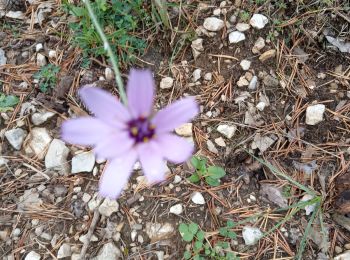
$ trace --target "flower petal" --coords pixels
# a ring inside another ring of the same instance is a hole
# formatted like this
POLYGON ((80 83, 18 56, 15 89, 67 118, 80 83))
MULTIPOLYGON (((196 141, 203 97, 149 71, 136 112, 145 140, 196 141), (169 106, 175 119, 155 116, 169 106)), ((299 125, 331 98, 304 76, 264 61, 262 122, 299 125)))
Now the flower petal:
POLYGON ((121 156, 130 150, 133 145, 134 145, 135 141, 131 138, 130 137, 128 132, 124 131, 119 131, 112 135, 106 136, 102 141, 98 142, 94 149, 94 151, 96 154, 98 158, 110 159, 121 156))
POLYGON ((171 131, 177 127, 189 121, 198 114, 199 110, 196 102, 194 97, 188 97, 177 101, 173 103, 161 110, 156 114, 152 120, 153 123, 156 127, 156 133, 162 133, 171 131))
POLYGON ((80 89, 79 93, 84 103, 93 114, 97 117, 109 124, 116 127, 120 127, 124 125, 124 123, 130 120, 130 115, 126 107, 119 102, 116 97, 112 95, 108 92, 103 90, 96 87, 91 87, 91 85, 87 85, 87 86, 80 89))
POLYGON ((145 175, 149 183, 150 182, 151 183, 163 181, 165 178, 166 165, 162 157, 162 155, 158 146, 154 141, 150 141, 152 142, 142 144, 138 146, 138 155, 145 175))
POLYGON ((161 134, 156 140, 159 145, 159 147, 167 147, 167 149, 163 149, 162 151, 162 155, 168 160, 174 163, 181 163, 185 161, 192 155, 194 148, 193 144, 183 138, 176 136, 172 134, 161 134))
POLYGON ((123 157, 118 158, 108 162, 100 179, 99 186, 99 194, 104 197, 107 197, 111 199, 115 199, 118 197, 125 186, 132 172, 132 168, 137 158, 137 153, 133 150, 128 153, 123 157))
POLYGON ((89 146, 97 144, 104 136, 108 136, 116 131, 108 125, 96 118, 90 117, 82 117, 75 119, 70 119, 64 122, 63 123, 61 129, 61 138, 65 141, 72 144, 79 145, 89 146))
POLYGON ((153 105, 154 93, 154 89, 155 83, 152 74, 150 70, 141 70, 131 69, 128 80, 127 88, 128 106, 131 113, 134 118, 142 116, 144 117, 148 117, 152 111, 153 105))

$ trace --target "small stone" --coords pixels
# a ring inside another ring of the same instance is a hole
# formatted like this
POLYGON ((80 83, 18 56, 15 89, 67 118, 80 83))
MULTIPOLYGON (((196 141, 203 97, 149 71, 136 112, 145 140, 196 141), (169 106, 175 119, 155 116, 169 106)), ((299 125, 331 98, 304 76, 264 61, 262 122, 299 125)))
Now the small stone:
POLYGON ((316 105, 312 105, 307 107, 306 112, 306 124, 311 125, 315 125, 322 121, 323 121, 323 115, 325 111, 326 108, 324 104, 318 104, 316 105))
POLYGON ((30 156, 37 156, 39 160, 42 160, 45 156, 45 152, 47 148, 52 140, 52 139, 48 132, 46 128, 33 128, 27 137, 25 141, 25 145, 24 149, 26 154, 30 156))
POLYGON ((350 250, 350 243, 348 243, 344 245, 344 248, 348 250, 350 250))
POLYGON ((243 229, 242 233, 244 241, 247 246, 256 244, 263 236, 263 234, 260 230, 260 229, 254 227, 248 226, 244 226, 243 229))
POLYGON ((242 60, 240 63, 240 65, 244 71, 250 70, 249 69, 251 65, 251 61, 247 60, 242 60))
POLYGON ((199 69, 195 69, 192 75, 192 79, 194 83, 195 82, 198 81, 201 77, 201 69, 197 68, 199 69))
POLYGON ((169 211, 169 212, 173 214, 178 215, 182 214, 183 210, 183 208, 182 204, 177 204, 173 206, 172 206, 169 211))
POLYGON ((217 127, 217 131, 229 139, 231 139, 232 138, 234 134, 237 129, 238 128, 234 125, 230 125, 222 124, 217 127))
POLYGON ((226 144, 223 138, 222 137, 218 137, 220 138, 217 138, 214 140, 217 145, 221 147, 226 147, 226 144))
POLYGON ((256 90, 257 88, 258 78, 257 76, 253 76, 248 86, 248 89, 251 90, 256 90))
POLYGON ((199 192, 194 192, 191 194, 191 198, 192 202, 198 205, 203 205, 205 204, 205 200, 201 193, 199 192))
POLYGON ((109 243, 104 244, 97 257, 91 258, 94 260, 99 260, 116 259, 120 259, 122 256, 122 254, 120 250, 115 246, 113 242, 109 242, 109 243))
POLYGON ((0 167, 7 164, 7 163, 10 161, 0 156, 0 167))
POLYGON ((136 230, 132 230, 130 235, 131 237, 131 239, 134 243, 135 240, 137 235, 137 231, 136 230))
POLYGON ((99 196, 98 195, 96 192, 92 199, 88 202, 88 207, 90 211, 96 210, 94 209, 99 206, 102 200, 103 199, 99 196))
POLYGON ((317 78, 321 79, 325 79, 326 78, 326 74, 324 73, 318 73, 317 76, 317 78))
POLYGON ((211 140, 207 140, 207 146, 209 151, 213 153, 217 154, 219 153, 213 142, 211 140))
POLYGON ((38 125, 45 123, 48 119, 52 118, 55 114, 55 113, 49 111, 45 111, 43 112, 39 112, 32 114, 31 119, 32 123, 37 126, 38 125))
POLYGON ((168 239, 174 235, 174 233, 175 229, 171 223, 157 223, 147 222, 146 225, 145 231, 150 239, 151 241, 151 243, 153 243, 167 239, 168 239))
POLYGON ((56 185, 54 188, 54 195, 57 197, 62 197, 66 195, 67 193, 67 188, 63 185, 56 185))
POLYGON ((41 258, 41 256, 37 253, 34 251, 30 251, 32 252, 29 252, 26 256, 24 260, 40 260, 41 258))
POLYGON ((54 59, 57 58, 57 52, 54 50, 50 50, 48 54, 48 55, 50 59, 54 59))
POLYGON ((63 174, 67 174, 69 170, 69 166, 67 161, 68 153, 69 155, 69 150, 66 146, 64 142, 58 139, 54 139, 49 146, 49 148, 45 157, 45 166, 48 170, 49 168, 60 171, 63 174))
POLYGON ((168 89, 173 87, 174 79, 170 77, 166 77, 162 79, 160 83, 160 88, 163 89, 168 89))
MULTIPOLYGON (((304 206, 305 212, 306 215, 310 215, 315 209, 316 207, 316 203, 314 203, 310 205, 306 205, 305 208, 304 206)), ((313 199, 314 197, 314 196, 309 194, 305 194, 300 201, 301 202, 305 202, 313 199)))
POLYGON ((99 206, 99 210, 100 214, 107 217, 111 216, 111 215, 119 210, 119 205, 117 201, 116 200, 112 200, 107 198, 105 198, 104 202, 99 206))
POLYGON ((224 21, 215 17, 209 17, 205 19, 203 25, 204 28, 209 31, 213 31, 215 32, 221 30, 224 26, 225 25, 224 21))
POLYGON ((334 260, 346 260, 350 259, 350 250, 348 250, 341 254, 336 256, 335 258, 334 256, 334 260))
POLYGON ((261 134, 260 133, 256 133, 254 137, 254 139, 251 145, 252 150, 259 149, 260 153, 264 153, 268 148, 274 144, 277 139, 275 135, 265 136, 261 136, 261 134))
POLYGON ((263 29, 268 22, 268 18, 266 16, 259 14, 254 14, 252 18, 250 20, 250 25, 255 28, 258 29, 263 29))
POLYGON ((179 175, 175 175, 174 178, 173 183, 176 184, 180 183, 182 179, 179 175))
POLYGON ((341 247, 337 246, 334 247, 336 248, 334 248, 336 253, 339 254, 343 251, 341 247))
POLYGON ((12 237, 17 237, 21 234, 21 230, 19 228, 15 228, 12 232, 12 237))
POLYGON ((267 105, 265 102, 260 101, 256 106, 256 107, 259 111, 263 111, 264 109, 267 105))
POLYGON ((15 128, 5 132, 5 136, 8 141, 14 149, 19 150, 21 149, 23 142, 27 134, 28 133, 24 130, 20 128, 15 128))
POLYGON ((270 75, 266 75, 263 80, 264 85, 268 87, 277 87, 279 86, 279 82, 278 79, 275 78, 270 75))
POLYGON ((236 30, 241 31, 239 32, 243 32, 246 31, 250 29, 250 25, 246 23, 237 23, 236 26, 236 30))
POLYGON ((214 8, 213 15, 218 16, 221 14, 221 9, 220 8, 216 8, 215 10, 214 8))
POLYGON ((112 69, 108 67, 106 67, 105 70, 105 77, 107 81, 112 81, 116 78, 115 77, 114 73, 112 69))
POLYGON ((180 135, 181 136, 185 136, 187 137, 192 136, 192 130, 193 124, 191 123, 186 123, 176 128, 175 129, 176 134, 180 135))
POLYGON ((143 237, 141 236, 143 235, 138 235, 138 239, 137 239, 140 244, 142 244, 144 241, 143 237))
POLYGON ((262 62, 264 62, 270 59, 275 57, 276 55, 276 50, 274 49, 270 49, 272 50, 269 50, 260 55, 259 60, 262 62))
POLYGON ((91 151, 87 152, 83 152, 76 155, 72 158, 72 168, 71 173, 76 174, 74 173, 86 172, 90 172, 92 171, 95 164, 95 156, 93 152, 91 151))
POLYGON ((39 198, 39 193, 35 190, 37 189, 30 189, 25 191, 23 195, 19 197, 19 201, 17 204, 17 209, 20 210, 27 210, 33 208, 39 208, 43 201, 39 198))
POLYGON ((249 83, 247 79, 246 80, 245 76, 241 76, 236 84, 237 84, 238 87, 244 87, 249 85, 249 83))
POLYGON ((43 49, 43 44, 42 43, 38 43, 37 45, 36 43, 36 52, 38 52, 43 49))
POLYGON ((192 41, 191 45, 192 51, 194 58, 195 59, 200 55, 202 51, 204 51, 203 43, 203 39, 201 38, 199 38, 197 39, 193 41, 192 41))
POLYGON ((7 62, 7 58, 6 58, 4 50, 0 48, 0 66, 5 65, 7 62))
POLYGON ((91 199, 92 196, 91 195, 87 193, 83 193, 82 199, 84 203, 88 203, 91 199))
POLYGON ((233 15, 231 15, 229 19, 230 23, 234 24, 236 21, 237 20, 237 16, 233 15))
POLYGON ((212 73, 209 72, 204 75, 204 80, 209 81, 213 80, 212 79, 212 73))
POLYGON ((230 45, 232 43, 237 43, 241 41, 245 40, 246 37, 245 37, 244 33, 238 31, 234 31, 229 34, 229 41, 230 45))
POLYGON ((45 56, 43 54, 39 53, 37 53, 37 66, 42 67, 46 65, 47 65, 47 61, 45 56))
POLYGON ((260 37, 256 40, 256 41, 252 49, 252 51, 254 54, 258 54, 260 53, 260 49, 261 51, 265 46, 265 42, 264 38, 260 37))

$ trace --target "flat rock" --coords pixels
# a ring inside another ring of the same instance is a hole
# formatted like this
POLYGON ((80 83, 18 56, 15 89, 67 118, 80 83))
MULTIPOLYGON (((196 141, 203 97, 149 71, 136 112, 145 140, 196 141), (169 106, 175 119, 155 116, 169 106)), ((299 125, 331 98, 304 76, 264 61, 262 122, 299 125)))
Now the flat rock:
POLYGON ((213 153, 217 154, 219 153, 213 142, 211 140, 207 140, 207 146, 209 151, 213 153))
POLYGON ((350 259, 350 250, 348 250, 346 251, 341 254, 334 257, 334 260, 346 260, 350 259))
POLYGON ((46 57, 42 54, 41 53, 37 53, 36 62, 37 66, 42 67, 46 65, 47 65, 47 61, 46 57))
POLYGON ((59 249, 57 254, 57 258, 60 259, 64 258, 72 256, 71 255, 71 248, 69 244, 65 243, 63 243, 59 249))
POLYGON ((213 31, 215 32, 221 30, 224 26, 225 25, 224 21, 218 18, 214 17, 209 17, 205 19, 203 25, 204 28, 209 31, 213 31))
POLYGON ((262 62, 264 62, 270 59, 275 57, 276 55, 276 50, 274 49, 270 49, 272 50, 269 50, 265 52, 259 56, 259 60, 262 62))
POLYGON ((246 245, 248 246, 256 244, 263 236, 263 233, 259 230, 261 229, 249 226, 244 226, 243 229, 242 233, 245 244, 246 245))
POLYGON ((234 125, 221 124, 217 127, 217 131, 221 134, 228 138, 229 139, 231 139, 232 138, 234 134, 237 129, 238 128, 234 125))
POLYGON ((165 77, 164 79, 163 77, 160 83, 160 88, 163 89, 168 89, 173 87, 174 79, 170 77, 165 77))
POLYGON ((202 52, 204 51, 203 43, 203 39, 201 38, 199 38, 197 39, 193 41, 192 40, 191 46, 194 59, 196 59, 201 53, 202 52))
POLYGON ((93 260, 99 260, 116 259, 120 259, 122 258, 122 254, 119 248, 116 247, 113 242, 109 242, 109 243, 104 244, 98 254, 93 260))
POLYGON ((150 239, 151 241, 151 243, 153 243, 167 239, 171 238, 174 234, 175 230, 174 226, 170 223, 157 223, 147 222, 146 225, 145 231, 150 239))
POLYGON ((55 113, 48 111, 42 111, 44 112, 39 112, 32 114, 31 119, 32 123, 37 126, 42 124, 46 122, 48 119, 52 118, 55 114, 55 113))
POLYGON ((263 29, 268 22, 268 18, 265 16, 261 14, 254 14, 250 20, 250 25, 255 28, 258 29, 263 29))
POLYGON ((181 203, 179 204, 177 204, 171 207, 170 208, 169 212, 173 214, 178 215, 182 214, 183 210, 183 207, 181 203))
POLYGON ((37 128, 33 128, 27 137, 25 141, 25 145, 24 149, 26 154, 30 156, 37 156, 41 161, 45 156, 45 152, 49 145, 52 140, 52 138, 49 134, 46 128, 42 128, 36 127, 37 128))
POLYGON ((315 125, 323 121, 323 116, 326 108, 324 104, 318 104, 316 105, 308 106, 306 110, 306 124, 311 125, 315 125))
POLYGON ((240 63, 241 68, 246 71, 249 70, 249 69, 251 65, 251 61, 247 60, 242 60, 240 63))
POLYGON ((0 156, 0 167, 5 165, 10 161, 0 156))
POLYGON ((19 150, 21 149, 23 142, 27 134, 28 133, 24 130, 20 128, 15 128, 5 132, 5 136, 8 141, 14 149, 19 150))
POLYGON ((226 144, 223 138, 221 137, 217 138, 213 141, 219 146, 222 147, 226 147, 226 144))
POLYGON ((101 215, 104 216, 108 217, 119 210, 119 205, 117 201, 116 200, 112 200, 107 198, 105 198, 103 202, 99 207, 99 209, 98 209, 101 215))
POLYGON ((76 174, 74 173, 86 172, 90 172, 92 171, 95 164, 95 158, 96 160, 94 153, 91 151, 87 152, 82 152, 76 155, 72 158, 72 166, 71 173, 76 174))
POLYGON ((178 134, 178 135, 187 137, 192 136, 192 130, 193 124, 191 123, 186 123, 182 125, 175 129, 176 134, 178 134))
POLYGON ((41 256, 37 253, 34 251, 32 251, 28 253, 24 259, 25 260, 40 260, 41 258, 41 256))
POLYGON ((236 83, 238 87, 244 87, 249 85, 249 81, 244 77, 246 76, 241 76, 237 82, 238 83, 236 83))
POLYGON ((55 139, 50 143, 49 148, 45 157, 45 166, 48 170, 50 168, 56 170, 57 170, 62 174, 67 174, 69 171, 69 166, 67 161, 68 153, 69 155, 69 150, 66 146, 64 142, 58 139, 55 139))
POLYGON ((277 137, 273 135, 267 136, 261 136, 260 133, 257 133, 254 137, 254 139, 251 145, 251 148, 254 150, 258 148, 260 152, 260 153, 264 153, 270 146, 274 144, 277 139, 277 137))
POLYGON ((115 77, 113 70, 111 68, 107 67, 106 69, 105 67, 105 77, 107 81, 112 81, 116 78, 115 77))
POLYGON ((192 78, 193 82, 194 82, 198 81, 201 77, 201 71, 202 73, 201 69, 198 68, 193 71, 192 78))
POLYGON ((229 41, 230 45, 232 43, 237 43, 242 41, 246 39, 245 35, 244 34, 244 33, 238 31, 234 31, 229 34, 229 41))
POLYGON ((278 79, 275 78, 270 75, 266 75, 263 80, 264 85, 268 87, 277 87, 279 86, 279 82, 278 79))
POLYGON ((239 32, 243 32, 246 31, 250 29, 250 25, 246 23, 237 23, 236 26, 236 30, 241 31, 239 32))
POLYGON ((191 201, 196 204, 199 205, 203 205, 205 204, 205 200, 203 196, 200 192, 193 192, 191 195, 191 201))
POLYGON ((265 42, 264 38, 260 37, 256 40, 256 41, 252 49, 252 52, 255 54, 259 54, 261 50, 265 47, 265 42))
POLYGON ((270 184, 262 183, 260 187, 260 194, 267 197, 269 201, 273 202, 274 203, 280 207, 283 208, 288 206, 288 202, 286 198, 283 196, 282 189, 277 187, 274 185, 270 184))
POLYGON ((256 90, 257 88, 258 78, 257 76, 253 76, 250 82, 249 81, 248 89, 251 90, 256 90))

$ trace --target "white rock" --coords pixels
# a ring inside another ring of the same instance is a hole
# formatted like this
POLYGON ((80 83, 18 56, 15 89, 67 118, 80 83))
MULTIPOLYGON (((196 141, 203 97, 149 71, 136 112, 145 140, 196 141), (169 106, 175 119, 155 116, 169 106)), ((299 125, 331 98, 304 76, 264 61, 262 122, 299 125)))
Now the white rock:
POLYGON ((249 69, 251 65, 251 61, 247 60, 242 60, 240 63, 240 67, 241 65, 242 69, 246 71, 249 70, 249 69))
POLYGON ((165 77, 164 79, 163 77, 160 83, 160 88, 163 89, 168 89, 173 87, 174 79, 170 77, 165 77))
POLYGON ((258 77, 257 76, 253 76, 253 77, 249 83, 248 88, 248 89, 252 90, 256 90, 258 81, 258 77))
POLYGON ((238 128, 234 125, 221 124, 217 127, 217 131, 229 139, 231 139, 232 138, 234 134, 237 129, 238 128))
POLYGON ((14 149, 19 150, 21 149, 23 142, 27 134, 28 133, 24 130, 20 128, 15 128, 5 132, 5 136, 8 141, 14 149))
POLYGON ((183 207, 181 203, 179 204, 177 204, 171 207, 169 211, 170 213, 178 215, 182 214, 183 210, 183 207))
POLYGON ((170 223, 157 223, 147 222, 146 225, 145 231, 149 237, 152 243, 170 238, 172 236, 173 236, 175 230, 174 226, 170 223))
POLYGON ((204 75, 204 80, 209 81, 213 80, 212 79, 212 73, 209 72, 204 75))
POLYGON ((346 260, 350 259, 350 250, 348 250, 342 253, 343 254, 337 255, 335 258, 334 256, 334 260, 346 260))
POLYGON ((217 154, 219 153, 213 142, 211 140, 207 140, 207 146, 209 151, 213 153, 217 154))
POLYGON ((243 229, 242 233, 244 241, 245 241, 245 245, 252 245, 256 244, 257 241, 263 237, 263 233, 261 232, 259 228, 257 228, 249 226, 244 226, 243 229))
POLYGON ((203 39, 201 38, 199 38, 193 41, 192 42, 191 46, 194 59, 195 59, 200 55, 202 51, 204 51, 203 43, 203 39))
POLYGON ((252 18, 250 20, 250 25, 255 28, 260 29, 264 28, 265 26, 268 22, 268 18, 266 16, 259 14, 254 14, 252 18))
POLYGON ((41 67, 46 65, 47 63, 46 57, 42 54, 41 53, 37 53, 37 66, 41 67))
POLYGON ((69 150, 66 146, 64 142, 58 139, 54 139, 51 143, 45 157, 45 166, 48 170, 49 168, 60 171, 63 174, 67 174, 69 170, 69 166, 67 161, 68 153, 69 155, 69 150))
POLYGON ((5 65, 7 61, 7 58, 6 58, 4 50, 0 48, 0 66, 3 65, 5 65))
POLYGON ((245 76, 241 76, 238 81, 237 84, 238 87, 244 87, 249 85, 249 83, 247 79, 246 80, 245 76))
POLYGON ((46 121, 55 115, 55 113, 48 111, 42 111, 44 112, 39 112, 32 114, 31 119, 32 123, 37 126, 38 125, 45 123, 46 121))
POLYGON ((88 206, 88 207, 90 211, 94 211, 100 204, 103 198, 102 198, 97 194, 99 193, 95 193, 92 199, 89 201, 88 206))
POLYGON ((234 31, 229 34, 229 41, 230 45, 232 43, 237 43, 241 41, 245 40, 246 37, 245 37, 244 33, 238 31, 234 31))
POLYGON ((7 164, 7 163, 10 161, 0 156, 0 167, 7 164))
POLYGON ((48 54, 49 58, 52 59, 57 58, 57 52, 54 50, 50 50, 48 54))
POLYGON ((256 106, 256 107, 259 111, 263 111, 267 104, 264 102, 260 101, 256 106))
POLYGON ((193 124, 191 123, 186 123, 182 125, 177 128, 175 128, 176 135, 177 134, 181 136, 192 136, 192 128, 193 124))
POLYGON ((19 197, 19 201, 17 204, 17 209, 20 210, 27 210, 33 208, 39 208, 42 203, 42 200, 39 198, 39 194, 36 189, 28 189, 30 190, 25 190, 23 195, 19 197))
POLYGON ((43 49, 43 44, 41 43, 36 44, 36 45, 35 49, 36 47, 36 52, 38 52, 43 49))
POLYGON ((194 82, 198 81, 201 77, 201 69, 197 68, 199 69, 195 69, 193 72, 192 77, 193 82, 194 82))
POLYGON ((71 255, 71 248, 69 244, 65 243, 63 244, 62 244, 58 251, 57 256, 58 260, 59 259, 67 257, 70 257, 71 255))
POLYGON ((119 210, 119 205, 117 201, 115 200, 113 200, 106 198, 105 199, 101 205, 99 206, 99 210, 100 214, 107 217, 111 216, 111 215, 119 210))
POLYGON ((254 139, 251 145, 251 148, 254 150, 258 148, 260 152, 260 153, 264 153, 270 146, 274 144, 277 139, 278 138, 274 135, 266 136, 261 136, 260 132, 259 134, 258 132, 256 135, 255 133, 254 139))
POLYGON ((325 111, 326 108, 324 104, 318 104, 316 105, 312 105, 307 107, 306 112, 306 124, 311 125, 315 125, 322 121, 323 121, 323 115, 325 111))
POLYGON ((174 178, 173 183, 176 184, 180 183, 182 179, 179 175, 175 175, 174 178))
POLYGON ((224 21, 215 17, 209 17, 207 18, 206 18, 203 24, 203 26, 206 30, 210 31, 214 31, 215 32, 221 30, 224 26, 225 25, 224 21))
MULTIPOLYGON (((313 204, 305 206, 305 209, 304 207, 306 214, 306 215, 310 215, 315 209, 316 207, 316 203, 313 204)), ((301 202, 305 202, 310 200, 314 198, 313 196, 309 194, 305 194, 300 201, 301 202)))
POLYGON ((239 32, 243 32, 246 31, 250 29, 250 25, 246 23, 237 23, 236 26, 236 30, 241 31, 239 32))
POLYGON ((92 196, 91 195, 87 193, 83 193, 82 199, 84 203, 88 203, 91 199, 92 196))
POLYGON ((137 231, 136 230, 132 230, 130 236, 131 236, 131 240, 134 241, 135 241, 137 235, 137 231))
POLYGON ((192 202, 198 205, 203 205, 205 204, 205 200, 201 193, 199 192, 194 192, 191 194, 191 198, 192 202))
POLYGON ((72 158, 72 168, 71 173, 90 172, 92 171, 95 164, 95 156, 93 152, 91 151, 87 152, 82 152, 76 155, 72 158))
POLYGON ((111 68, 107 67, 106 69, 105 67, 105 77, 107 81, 112 81, 116 78, 115 77, 113 70, 111 68))
POLYGON ((226 147, 226 144, 223 138, 222 137, 218 137, 220 138, 217 138, 214 140, 217 145, 221 147, 226 147))
POLYGON ((216 8, 215 10, 214 8, 213 15, 218 16, 221 14, 221 9, 220 8, 216 8))
POLYGON ((261 51, 265 46, 265 42, 264 38, 260 37, 256 40, 256 41, 252 49, 252 51, 254 54, 258 54, 260 53, 260 49, 261 51))
POLYGON ((120 250, 115 246, 113 242, 109 242, 109 243, 104 244, 97 257, 91 259, 96 260, 119 259, 122 257, 122 254, 120 250))
POLYGON ((30 251, 32 252, 29 252, 26 256, 24 260, 40 260, 41 258, 41 256, 37 253, 34 251, 30 251))

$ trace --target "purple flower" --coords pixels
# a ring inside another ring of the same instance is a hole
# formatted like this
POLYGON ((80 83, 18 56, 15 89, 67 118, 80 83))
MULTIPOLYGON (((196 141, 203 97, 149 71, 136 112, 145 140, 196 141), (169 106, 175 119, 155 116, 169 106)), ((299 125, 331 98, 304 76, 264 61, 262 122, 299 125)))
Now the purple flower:
POLYGON ((93 146, 94 151, 98 158, 108 159, 108 163, 99 183, 99 191, 102 196, 112 198, 117 198, 127 182, 136 161, 140 161, 144 172, 149 182, 158 182, 165 179, 165 159, 178 164, 185 161, 191 156, 194 146, 184 139, 172 134, 173 129, 190 120, 198 114, 198 107, 194 97, 184 98, 173 103, 155 114, 153 110, 154 88, 154 82, 151 72, 147 70, 131 70, 127 88, 128 107, 126 107, 118 101, 116 97, 103 90, 89 86, 84 87, 79 91, 80 97, 95 117, 84 117, 65 121, 62 126, 62 139, 70 143, 85 146, 93 146))

